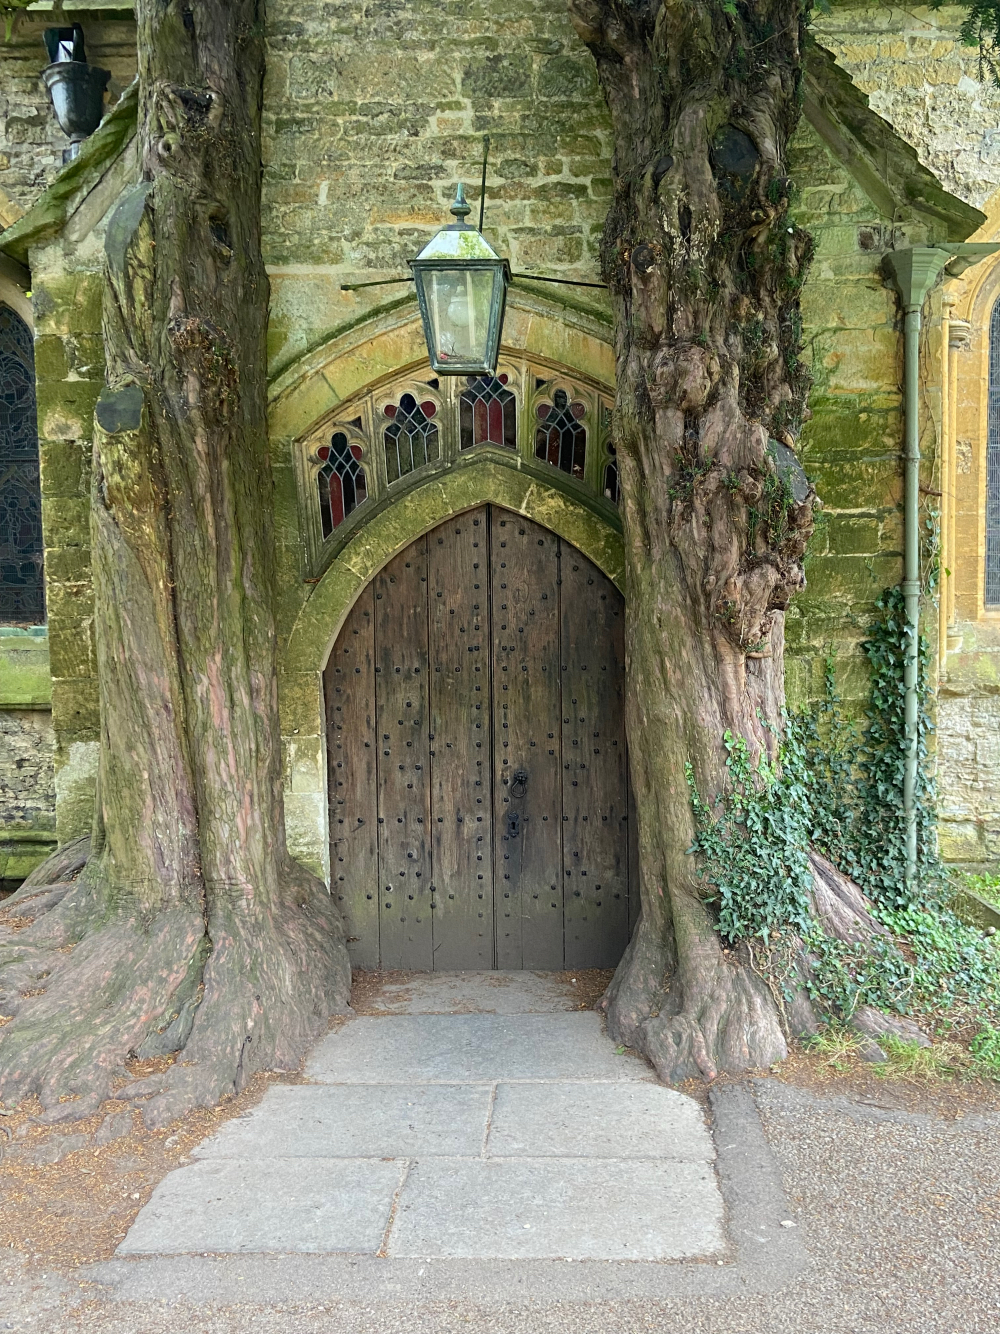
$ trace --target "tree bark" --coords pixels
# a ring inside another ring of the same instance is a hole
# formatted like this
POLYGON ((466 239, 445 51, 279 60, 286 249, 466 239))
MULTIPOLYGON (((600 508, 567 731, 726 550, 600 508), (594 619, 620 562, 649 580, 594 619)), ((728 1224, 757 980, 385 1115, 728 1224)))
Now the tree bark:
POLYGON ((96 411, 91 521, 102 732, 94 845, 78 879, 48 896, 48 910, 17 919, 31 886, 4 906, 15 932, 0 948, 0 1010, 16 1017, 0 1031, 0 1096, 39 1095, 54 1117, 84 1115, 128 1077, 128 1059, 180 1055, 165 1071, 128 1087, 128 1096, 143 1097, 146 1122, 160 1125, 187 1108, 238 1090, 255 1070, 293 1065, 333 1012, 348 1004, 350 973, 340 919, 324 886, 292 860, 285 843, 275 665, 272 487, 267 441, 265 340, 268 294, 260 241, 260 118, 263 71, 263 6, 254 0, 138 0, 141 181, 124 195, 108 226, 104 332, 108 380, 96 411))
POLYGON ((639 825, 642 920, 604 1001, 613 1035, 644 1052, 667 1081, 767 1065, 786 1054, 785 1038, 773 995, 744 952, 723 949, 690 852, 695 833, 686 764, 705 800, 725 790, 726 731, 773 757, 783 724, 783 610, 804 581, 802 558, 812 527, 813 495, 792 453, 805 408, 808 379, 799 361, 798 294, 811 251, 810 239, 790 219, 785 154, 799 115, 804 10, 797 0, 722 5, 721 0, 570 0, 573 22, 595 57, 615 130, 614 193, 603 242, 603 267, 615 311, 617 384, 615 428, 626 552, 627 728, 639 825))

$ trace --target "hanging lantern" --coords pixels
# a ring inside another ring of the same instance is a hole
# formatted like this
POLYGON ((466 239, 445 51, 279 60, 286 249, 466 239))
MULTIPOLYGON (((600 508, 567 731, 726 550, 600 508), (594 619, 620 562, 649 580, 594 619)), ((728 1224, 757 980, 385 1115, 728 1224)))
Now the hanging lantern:
POLYGON ((459 184, 451 212, 457 221, 440 231, 411 263, 430 361, 435 371, 447 375, 494 373, 496 368, 510 272, 508 261, 499 257, 477 229, 464 222, 471 209, 466 200, 463 186, 459 184))

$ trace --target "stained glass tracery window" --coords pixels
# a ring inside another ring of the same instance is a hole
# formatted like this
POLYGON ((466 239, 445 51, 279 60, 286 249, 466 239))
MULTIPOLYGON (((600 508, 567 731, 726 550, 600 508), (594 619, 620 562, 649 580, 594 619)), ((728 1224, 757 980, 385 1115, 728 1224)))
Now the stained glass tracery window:
POLYGON ((460 448, 464 450, 480 444, 491 444, 515 450, 517 446, 516 413, 516 397, 507 386, 509 377, 503 373, 496 376, 468 376, 467 387, 460 396, 460 448))
POLYGON ((44 621, 43 551, 32 331, 11 308, 0 304, 0 622, 37 624, 44 621))
POLYGON ((604 497, 617 506, 619 502, 619 477, 617 461, 615 457, 616 451, 614 446, 610 442, 607 446, 607 452, 611 457, 604 470, 603 487, 604 497))
MULTIPOLYGON (((619 505, 619 466, 611 443, 613 403, 610 389, 573 374, 550 370, 526 357, 503 359, 496 372, 437 378, 406 370, 341 404, 337 416, 318 432, 296 442, 296 478, 305 519, 304 534, 309 569, 321 570, 358 525, 403 493, 458 465, 474 462, 474 447, 485 447, 484 460, 499 449, 505 457, 493 460, 543 478, 554 468, 572 480, 572 489, 589 488, 605 507, 619 505)), ((561 486, 557 477, 549 474, 547 485, 561 486)))
POLYGON ((330 445, 321 447, 316 453, 322 464, 317 477, 319 490, 321 518, 324 538, 328 537, 367 497, 367 481, 365 471, 361 463, 362 447, 351 443, 343 432, 335 432, 331 438, 330 445))
POLYGON ((566 390, 556 389, 551 402, 540 403, 537 410, 538 423, 535 434, 535 455, 568 474, 582 480, 584 476, 587 433, 582 421, 586 413, 585 403, 570 400, 566 390))
POLYGON ((439 458, 439 433, 437 424, 432 420, 437 411, 436 404, 430 400, 419 403, 411 393, 402 393, 398 404, 385 405, 384 414, 391 419, 384 432, 387 479, 390 484, 411 472, 439 458))

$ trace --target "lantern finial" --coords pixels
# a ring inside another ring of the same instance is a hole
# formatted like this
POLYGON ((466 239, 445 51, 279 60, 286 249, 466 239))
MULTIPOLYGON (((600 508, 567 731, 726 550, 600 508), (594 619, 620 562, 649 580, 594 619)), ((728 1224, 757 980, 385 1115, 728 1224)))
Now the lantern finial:
POLYGON ((456 221, 451 227, 456 228, 467 228, 465 219, 472 210, 466 199, 463 183, 459 182, 457 186, 455 199, 450 210, 456 221))

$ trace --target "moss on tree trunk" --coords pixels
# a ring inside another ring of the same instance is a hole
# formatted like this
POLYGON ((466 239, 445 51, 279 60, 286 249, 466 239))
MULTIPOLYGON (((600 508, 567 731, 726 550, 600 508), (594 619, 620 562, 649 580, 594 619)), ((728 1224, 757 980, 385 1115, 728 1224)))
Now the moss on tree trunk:
POLYGON ((802 556, 812 528, 813 495, 792 453, 805 405, 807 378, 800 367, 798 295, 812 245, 789 217, 785 155, 798 118, 804 12, 797 0, 722 5, 719 0, 571 0, 574 23, 595 57, 614 126, 614 197, 603 241, 603 264, 616 315, 617 397, 615 427, 626 550, 627 724, 639 827, 643 919, 605 1000, 613 1033, 644 1051, 668 1080, 764 1065, 785 1054, 785 1040, 770 990, 739 951, 723 950, 689 852, 696 834, 685 767, 690 762, 699 791, 710 796, 725 789, 725 732, 746 738, 751 747, 773 755, 780 734, 783 702, 783 618, 790 597, 803 583, 802 556))
POLYGON ((154 1124, 240 1088, 252 1071, 294 1064, 333 1011, 347 1005, 350 977, 342 926, 325 887, 290 858, 285 843, 275 665, 273 522, 265 397, 267 288, 260 243, 260 116, 263 73, 263 7, 254 0, 138 0, 140 182, 125 194, 108 225, 104 328, 108 379, 96 412, 91 524, 102 727, 95 836, 89 860, 66 892, 50 892, 38 914, 37 875, 5 908, 15 927, 0 947, 0 1011, 16 1016, 0 1033, 0 1096, 37 1092, 55 1116, 79 1116, 108 1096, 126 1074, 127 1059, 181 1053, 166 1073, 128 1087, 154 1124))

